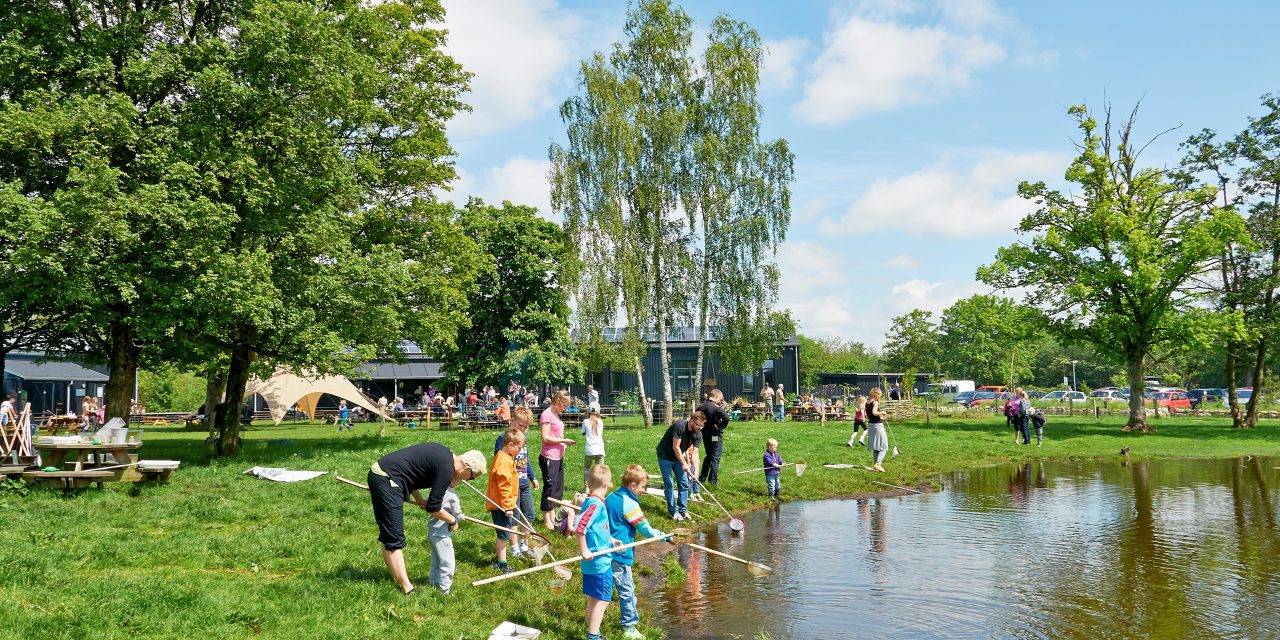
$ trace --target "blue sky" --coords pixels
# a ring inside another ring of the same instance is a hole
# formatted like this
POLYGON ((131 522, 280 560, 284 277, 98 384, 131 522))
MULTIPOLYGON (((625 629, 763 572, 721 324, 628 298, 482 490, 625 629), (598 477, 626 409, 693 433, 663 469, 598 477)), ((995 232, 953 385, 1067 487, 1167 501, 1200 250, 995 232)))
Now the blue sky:
MULTIPOLYGON (((892 318, 918 307, 938 313, 959 298, 989 290, 974 280, 975 268, 991 260, 998 247, 1019 240, 1013 229, 1028 206, 1014 194, 1019 180, 1060 181, 1077 136, 1064 109, 1081 102, 1100 109, 1107 101, 1125 115, 1140 99, 1139 138, 1180 126, 1151 145, 1143 159, 1159 166, 1177 160, 1177 143, 1204 127, 1233 134, 1258 113, 1261 94, 1280 93, 1280 40, 1274 36, 1280 5, 1261 2, 996 2, 988 0, 923 0, 743 2, 678 2, 702 30, 718 12, 746 21, 760 32, 768 50, 762 79, 763 137, 787 139, 796 155, 792 226, 777 258, 782 270, 781 306, 790 308, 805 335, 857 340, 879 348, 892 318)), ((626 3, 534 0, 445 0, 450 53, 475 75, 467 102, 475 108, 449 125, 460 175, 449 198, 462 203, 471 195, 537 206, 550 218, 547 147, 565 136, 557 106, 575 91, 578 62, 593 51, 606 51, 621 35, 626 3)))

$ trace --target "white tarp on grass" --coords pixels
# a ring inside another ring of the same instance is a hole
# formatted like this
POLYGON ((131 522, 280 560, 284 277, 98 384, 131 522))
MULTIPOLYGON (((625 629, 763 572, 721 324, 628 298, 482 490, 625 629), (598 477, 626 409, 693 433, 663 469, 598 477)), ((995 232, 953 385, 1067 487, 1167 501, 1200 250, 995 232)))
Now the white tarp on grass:
POLYGON ((245 471, 244 474, 249 475, 253 475, 259 478, 280 482, 298 482, 312 479, 328 473, 323 471, 314 471, 292 470, 285 468, 271 468, 256 466, 245 471))

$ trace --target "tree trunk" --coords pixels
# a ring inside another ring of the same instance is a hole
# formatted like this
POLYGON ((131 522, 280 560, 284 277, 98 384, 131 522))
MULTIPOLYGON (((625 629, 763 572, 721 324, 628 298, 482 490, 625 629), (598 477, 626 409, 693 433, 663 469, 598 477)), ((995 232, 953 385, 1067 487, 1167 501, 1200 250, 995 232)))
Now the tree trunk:
POLYGON ((1239 429, 1244 428, 1243 418, 1239 404, 1236 377, 1236 354, 1240 345, 1239 341, 1228 341, 1226 348, 1225 374, 1227 382, 1227 398, 1228 408, 1232 416, 1233 427, 1239 429))
POLYGON ((222 428, 221 454, 232 456, 239 455, 239 411, 245 392, 255 354, 247 348, 239 347, 232 351, 226 379, 226 400, 222 411, 217 417, 222 428))
POLYGON ((214 409, 218 403, 223 403, 226 384, 226 376, 225 371, 219 370, 206 375, 206 391, 204 409, 204 426, 207 428, 214 424, 213 417, 214 409))
POLYGON ((658 311, 658 331, 660 358, 660 368, 664 395, 663 424, 669 424, 673 422, 674 402, 670 378, 670 366, 667 342, 667 329, 664 312, 658 311))
POLYGON ((1142 392, 1145 388, 1143 359, 1142 354, 1134 354, 1130 353, 1126 366, 1130 390, 1129 403, 1130 417, 1122 431, 1151 432, 1156 430, 1147 422, 1145 399, 1142 392))
POLYGON ((694 401, 695 405, 700 400, 705 378, 703 371, 704 358, 706 339, 706 330, 710 291, 710 255, 707 247, 708 221, 704 213, 703 222, 703 255, 702 286, 699 295, 699 312, 698 345, 695 369, 697 378, 694 401))
POLYGON ((649 409, 644 383, 642 359, 638 356, 634 356, 634 361, 637 378, 637 387, 639 394, 639 400, 645 428, 651 428, 653 424, 652 415, 649 409))
POLYGON ((135 380, 139 363, 141 348, 136 345, 133 328, 121 320, 116 320, 111 323, 110 331, 111 335, 108 354, 109 376, 106 386, 104 400, 106 404, 105 419, 118 417, 128 422, 132 404, 135 380))
POLYGON ((1259 402, 1265 385, 1265 371, 1267 347, 1267 338, 1264 334, 1258 341, 1253 373, 1253 390, 1247 405, 1247 409, 1243 424, 1238 426, 1250 429, 1257 427, 1259 402))

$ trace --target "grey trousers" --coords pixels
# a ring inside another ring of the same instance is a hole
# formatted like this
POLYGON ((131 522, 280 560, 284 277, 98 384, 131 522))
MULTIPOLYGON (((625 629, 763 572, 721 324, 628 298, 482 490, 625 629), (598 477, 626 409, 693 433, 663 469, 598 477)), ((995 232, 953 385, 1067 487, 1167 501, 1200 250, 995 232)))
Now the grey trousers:
POLYGON ((429 541, 432 549, 429 579, 430 584, 439 588, 444 591, 448 591, 451 587, 455 569, 455 558, 453 542, 451 537, 431 537, 429 541))

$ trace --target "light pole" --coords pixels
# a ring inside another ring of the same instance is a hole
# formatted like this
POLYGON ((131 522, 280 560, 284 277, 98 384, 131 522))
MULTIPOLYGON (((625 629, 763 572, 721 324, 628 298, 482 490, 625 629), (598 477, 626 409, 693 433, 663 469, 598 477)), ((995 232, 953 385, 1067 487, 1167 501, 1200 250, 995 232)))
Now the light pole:
POLYGON ((1072 360, 1072 390, 1073 392, 1077 390, 1076 369, 1077 360, 1072 360))

